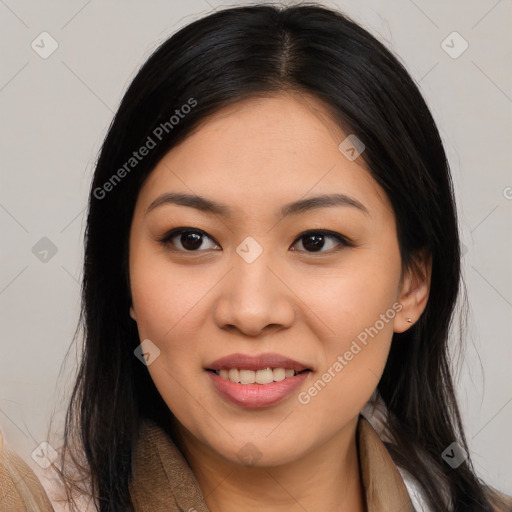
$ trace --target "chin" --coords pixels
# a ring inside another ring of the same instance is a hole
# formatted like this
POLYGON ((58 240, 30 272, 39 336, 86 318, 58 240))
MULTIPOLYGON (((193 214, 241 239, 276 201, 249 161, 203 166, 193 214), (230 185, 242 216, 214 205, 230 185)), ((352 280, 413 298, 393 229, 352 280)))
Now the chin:
POLYGON ((215 446, 210 444, 210 448, 214 450, 220 456, 230 463, 246 467, 263 468, 280 466, 294 461, 301 457, 301 453, 297 451, 298 440, 291 441, 290 437, 287 439, 289 446, 283 444, 283 439, 277 438, 271 441, 263 437, 260 439, 255 439, 254 435, 249 435, 232 438, 227 439, 228 446, 215 446))

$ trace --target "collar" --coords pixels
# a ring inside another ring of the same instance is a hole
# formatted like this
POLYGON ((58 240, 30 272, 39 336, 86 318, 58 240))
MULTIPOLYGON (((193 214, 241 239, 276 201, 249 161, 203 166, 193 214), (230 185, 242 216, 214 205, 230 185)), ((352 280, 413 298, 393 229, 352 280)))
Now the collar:
MULTIPOLYGON (((141 430, 132 455, 132 479, 130 485, 130 493, 136 512, 210 512, 198 483, 190 467, 177 447, 167 433, 151 420, 144 420, 141 426, 141 430)), ((392 510, 403 512, 415 512, 407 488, 397 468, 383 443, 369 421, 360 414, 357 427, 356 435, 361 473, 368 512, 384 512, 392 510)))

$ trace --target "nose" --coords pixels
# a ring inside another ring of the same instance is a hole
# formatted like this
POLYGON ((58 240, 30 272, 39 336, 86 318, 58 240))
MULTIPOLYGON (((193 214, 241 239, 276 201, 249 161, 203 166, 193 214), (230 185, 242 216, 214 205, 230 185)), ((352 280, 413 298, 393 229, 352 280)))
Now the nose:
POLYGON ((294 294, 286 283, 285 275, 280 275, 278 266, 274 264, 272 259, 264 252, 254 261, 249 263, 237 254, 233 255, 233 268, 222 281, 219 298, 216 302, 214 313, 216 323, 220 329, 238 331, 244 335, 254 337, 268 334, 272 331, 277 331, 291 326, 295 318, 294 294))

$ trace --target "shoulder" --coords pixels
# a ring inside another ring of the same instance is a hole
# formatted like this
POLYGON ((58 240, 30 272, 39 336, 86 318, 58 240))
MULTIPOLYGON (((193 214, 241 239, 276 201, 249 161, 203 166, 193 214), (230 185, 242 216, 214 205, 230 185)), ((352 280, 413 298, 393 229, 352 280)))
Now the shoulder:
POLYGON ((1 491, 0 512, 12 512, 29 510, 35 512, 54 512, 54 509, 42 485, 36 475, 23 459, 15 452, 7 446, 1 428, 0 431, 0 487, 1 491))

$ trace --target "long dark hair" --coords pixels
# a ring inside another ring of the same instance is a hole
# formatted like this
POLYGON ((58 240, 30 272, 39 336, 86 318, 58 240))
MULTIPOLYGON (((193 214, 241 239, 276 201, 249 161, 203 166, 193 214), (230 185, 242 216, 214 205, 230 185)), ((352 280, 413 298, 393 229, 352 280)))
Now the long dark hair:
MULTIPOLYGON (((131 451, 142 418, 151 418, 164 427, 171 415, 146 370, 132 352, 140 343, 136 324, 128 314, 131 303, 128 269, 128 237, 139 188, 160 159, 212 113, 241 100, 291 90, 311 95, 323 101, 332 117, 346 133, 355 134, 367 147, 362 155, 375 180, 385 189, 394 209, 403 268, 411 268, 417 251, 426 249, 432 258, 431 290, 426 309, 416 323, 404 333, 394 335, 388 361, 377 388, 390 413, 388 425, 396 441, 387 445, 395 461, 418 480, 433 511, 446 512, 447 507, 440 482, 444 481, 455 512, 493 511, 485 486, 476 476, 469 456, 455 471, 440 456, 454 440, 469 453, 455 396, 448 349, 449 330, 461 292, 460 249, 456 212, 448 163, 437 128, 422 95, 399 60, 364 29, 339 12, 318 5, 304 4, 288 7, 266 5, 231 8, 217 11, 184 27, 158 47, 142 67, 125 93, 102 147, 90 191, 86 233, 80 322, 83 329, 83 355, 66 417, 63 455, 76 449, 75 463, 85 471, 101 512, 132 509, 128 489, 131 473, 131 451), (150 137, 155 144, 144 158, 132 160, 134 151, 147 144, 150 137)), ((68 487, 76 480, 62 472, 68 487)))

